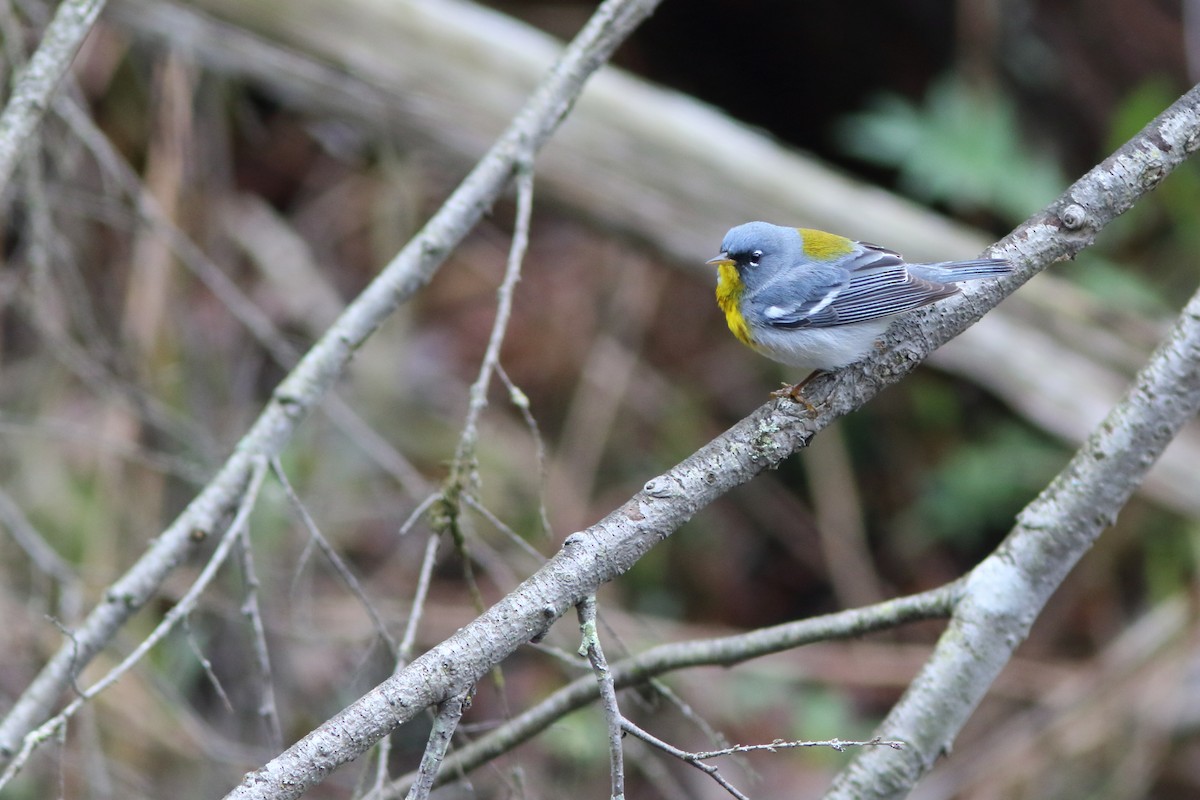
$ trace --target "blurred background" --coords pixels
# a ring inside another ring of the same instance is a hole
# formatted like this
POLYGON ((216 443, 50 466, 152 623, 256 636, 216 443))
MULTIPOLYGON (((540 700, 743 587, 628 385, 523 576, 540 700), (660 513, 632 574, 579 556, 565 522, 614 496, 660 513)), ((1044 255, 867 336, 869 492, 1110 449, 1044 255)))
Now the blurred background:
MULTIPOLYGON (((296 2, 113 0, 4 201, 0 323, 0 708, 7 710, 71 627, 194 494, 247 429, 288 367, 435 210, 520 105, 559 39, 570 39, 596 7, 584 2, 296 2)), ((481 512, 471 512, 467 551, 484 602, 494 602, 538 566, 516 537, 545 555, 755 408, 790 374, 736 344, 714 304, 708 267, 726 228, 751 218, 822 227, 925 257, 966 258, 1043 206, 1156 115, 1200 77, 1200 2, 1160 0, 756 3, 667 0, 614 60, 634 76, 596 82, 539 164, 530 244, 501 361, 515 392, 495 384, 480 436, 481 512)), ((1090 424, 1114 400, 1198 282, 1200 165, 1182 167, 1074 263, 1056 266, 998 309, 994 338, 965 343, 820 435, 809 450, 708 507, 600 596, 610 660, 664 641, 728 634, 935 587, 966 572, 1001 540, 1018 512, 1066 462, 1090 424)), ((1200 659, 1195 569, 1200 532, 1200 439, 1193 430, 1062 587, 955 746, 914 798, 1193 798, 1200 793, 1200 659)), ((365 425, 332 412, 308 419, 283 458, 288 477, 321 532, 348 566, 393 638, 404 629, 429 526, 399 529, 447 473, 493 317, 515 211, 506 199, 358 355, 337 393, 365 425)), ((244 573, 229 567, 189 621, 34 759, 4 797, 215 797, 275 754, 260 718, 244 573)), ((681 749, 714 747, 707 724, 731 742, 867 737, 921 665, 942 624, 921 624, 852 642, 820 644, 724 670, 695 669, 666 679, 685 706, 622 694, 624 712, 681 749)), ((361 601, 318 550, 277 482, 271 481, 251 521, 259 589, 285 741, 293 741, 390 673, 394 660, 361 601)), ((608 769, 603 721, 588 708, 440 797, 606 797, 608 769)), ((583 672, 528 647, 503 664, 503 681, 482 682, 465 733, 479 735, 583 672)), ((721 768, 752 797, 816 797, 851 754, 815 750, 750 756, 721 768)), ((444 545, 415 652, 440 641, 477 614, 460 556, 444 545)), ((630 797, 696 798, 726 796, 701 773, 629 743, 630 797)), ((202 569, 187 563, 84 676, 87 685, 137 645, 202 569)), ((20 0, 2 3, 3 60, 10 78, 36 44, 51 7, 20 0)), ((415 768, 427 733, 420 721, 395 734, 393 774, 415 768)), ((372 776, 367 762, 346 766, 310 796, 352 797, 372 776)), ((565 619, 546 642, 572 652, 579 637, 565 619)))

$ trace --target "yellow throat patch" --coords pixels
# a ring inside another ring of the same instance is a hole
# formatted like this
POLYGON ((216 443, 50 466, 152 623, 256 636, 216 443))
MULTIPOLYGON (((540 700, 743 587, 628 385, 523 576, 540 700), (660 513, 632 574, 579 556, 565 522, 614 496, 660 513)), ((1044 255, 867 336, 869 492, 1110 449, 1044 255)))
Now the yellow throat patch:
POLYGON ((850 253, 854 248, 854 242, 844 237, 818 230, 801 228, 800 232, 803 244, 803 252, 805 256, 817 261, 828 260, 850 253))
POLYGON ((728 327, 735 337, 748 346, 753 344, 747 323, 740 309, 740 302, 744 287, 736 268, 732 262, 725 262, 718 265, 718 282, 716 290, 716 297, 719 307, 724 311, 728 327))

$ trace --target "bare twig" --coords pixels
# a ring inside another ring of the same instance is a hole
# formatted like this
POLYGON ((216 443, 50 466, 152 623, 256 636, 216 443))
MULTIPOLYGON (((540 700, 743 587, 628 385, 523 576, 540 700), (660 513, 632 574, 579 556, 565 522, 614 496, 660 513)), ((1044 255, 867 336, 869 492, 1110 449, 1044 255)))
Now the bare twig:
POLYGON ((213 668, 211 660, 206 656, 202 644, 195 638, 195 633, 190 624, 190 618, 185 616, 182 623, 189 647, 200 666, 205 676, 213 690, 217 695, 226 710, 232 712, 234 708, 222 683, 213 668))
MULTIPOLYGON (((266 727, 268 745, 276 750, 283 746, 283 734, 276 701, 274 680, 269 649, 259 601, 259 582, 255 565, 251 539, 244 529, 239 538, 238 548, 245 587, 245 597, 241 607, 241 612, 250 624, 252 636, 255 666, 260 689, 258 712, 266 727)), ((279 473, 283 470, 276 465, 274 472, 279 473)))
POLYGON ((577 605, 577 610, 582 638, 579 654, 587 657, 593 671, 608 729, 608 745, 610 760, 611 799, 624 800, 624 759, 622 745, 622 731, 623 719, 617 700, 613 677, 602 649, 596 623, 596 597, 590 594, 577 605))
POLYGON ((359 602, 370 619, 379 637, 387 646, 390 652, 396 652, 397 645, 384 620, 351 568, 324 536, 302 501, 292 487, 278 458, 272 458, 271 463, 272 470, 283 488, 291 506, 309 535, 310 539, 328 560, 341 581, 359 602))
POLYGON ((474 462, 478 436, 478 425, 482 412, 487 407, 487 396, 493 376, 499 364, 500 350, 507 332, 516 285, 520 279, 523 260, 528 246, 533 197, 533 173, 532 154, 524 154, 518 158, 515 168, 515 181, 517 193, 516 219, 504 276, 497 292, 497 309, 483 359, 476 379, 469 389, 469 406, 455 457, 455 463, 469 464, 474 462))
POLYGON ((701 763, 707 760, 737 754, 764 751, 774 753, 780 750, 823 747, 843 752, 850 747, 886 747, 896 750, 904 749, 904 742, 883 739, 878 737, 868 740, 844 740, 835 738, 828 740, 801 740, 787 741, 778 739, 770 743, 749 745, 735 745, 717 750, 696 752, 683 751, 655 737, 628 720, 623 720, 623 728, 634 736, 703 771, 736 797, 743 798, 742 794, 723 778, 715 766, 701 763))
POLYGON ((497 309, 483 358, 476 378, 469 390, 469 401, 466 417, 449 473, 444 482, 440 499, 433 516, 435 530, 448 533, 461 559, 464 579, 478 612, 486 606, 474 575, 473 561, 467 547, 462 514, 463 497, 478 487, 480 481, 477 461, 478 427, 493 377, 499 364, 500 349, 508 329, 514 295, 528 243, 529 227, 532 213, 533 181, 531 156, 527 154, 519 158, 516 164, 517 214, 504 276, 497 290, 497 309))
POLYGON ((690 752, 679 749, 654 736, 627 719, 622 719, 622 728, 635 737, 705 772, 734 797, 744 800, 749 799, 721 775, 717 767, 703 762, 711 759, 730 755, 762 751, 774 753, 786 749, 825 747, 841 752, 850 747, 887 747, 897 750, 903 749, 904 742, 884 740, 878 737, 866 741, 833 739, 817 741, 807 740, 792 741, 776 740, 768 744, 736 745, 714 751, 690 752))
MULTIPOLYGON (((664 644, 613 664, 610 668, 615 688, 619 689, 639 684, 665 673, 696 666, 727 666, 819 641, 849 638, 915 621, 949 617, 961 592, 962 580, 925 593, 893 599, 873 606, 805 619, 731 636, 714 639, 664 644)), ((584 675, 556 691, 539 703, 478 740, 460 748, 447 759, 445 775, 466 774, 531 738, 565 715, 595 700, 599 695, 599 688, 593 675, 584 675)), ((387 800, 403 796, 414 778, 411 774, 397 779, 383 794, 371 795, 371 800, 387 800)))
POLYGON ((407 800, 427 800, 432 789, 434 780, 437 775, 458 724, 465 710, 469 708, 472 691, 470 690, 448 699, 439 704, 427 745, 422 757, 417 780, 408 794, 407 800))
POLYGON ((841 752, 850 747, 886 747, 896 750, 904 750, 904 742, 893 740, 885 740, 879 737, 875 737, 869 740, 842 740, 837 738, 826 740, 804 740, 792 741, 776 740, 768 744, 736 745, 717 750, 697 752, 689 754, 689 759, 704 760, 735 754, 761 751, 776 752, 780 750, 804 748, 825 747, 841 752))
POLYGON ((740 791, 721 774, 718 767, 708 764, 688 753, 675 747, 651 734, 628 720, 622 720, 622 729, 644 742, 697 768, 709 776, 731 795, 739 800, 749 800, 749 797, 740 791))
POLYGON ((409 533, 411 530, 429 510, 441 497, 440 493, 435 492, 427 495, 410 513, 398 530, 398 535, 403 536, 409 533))
MULTIPOLYGON (((396 663, 393 671, 398 671, 408 664, 411 659, 417 633, 425 607, 440 540, 439 535, 431 534, 427 541, 409 614, 401 640, 395 652, 396 663)), ((378 794, 386 784, 389 777, 388 764, 391 748, 391 737, 385 736, 380 741, 377 747, 377 758, 374 784, 371 792, 378 794)), ((436 499, 436 495, 429 498, 430 503, 436 499)))
POLYGON ((248 521, 258 496, 267 468, 265 459, 256 459, 237 512, 213 553, 190 588, 166 614, 156 627, 128 656, 101 678, 85 690, 60 712, 23 738, 20 750, 16 752, 0 778, 0 788, 6 785, 20 770, 34 750, 43 743, 59 735, 71 718, 90 700, 113 684, 132 668, 160 641, 192 611, 226 559, 248 521))
POLYGON ((397 653, 398 666, 408 663, 412 656, 416 635, 425 606, 437 553, 439 540, 437 536, 431 536, 427 542, 408 619, 397 653))
POLYGON ((105 0, 62 0, 44 32, 41 43, 22 71, 7 105, 0 117, 0 195, 5 191, 24 150, 50 104, 55 90, 68 70, 77 52, 105 5, 105 0))
POLYGON ((501 365, 497 364, 497 373, 508 390, 510 402, 516 407, 527 427, 534 442, 538 472, 538 512, 544 538, 548 540, 552 537, 552 529, 546 504, 547 471, 548 467, 547 449, 538 424, 531 411, 529 398, 509 377, 501 365))
POLYGON ((545 562, 546 557, 530 544, 518 533, 505 523, 483 504, 481 500, 470 494, 464 494, 461 499, 463 503, 477 513, 493 527, 518 548, 533 560, 535 564, 540 565, 545 562))

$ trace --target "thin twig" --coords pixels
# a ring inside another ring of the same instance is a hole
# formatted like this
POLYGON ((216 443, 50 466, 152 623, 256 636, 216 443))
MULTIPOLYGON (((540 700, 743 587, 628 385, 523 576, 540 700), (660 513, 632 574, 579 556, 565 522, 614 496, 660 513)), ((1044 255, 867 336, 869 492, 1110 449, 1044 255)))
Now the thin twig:
POLYGON ((244 530, 239 537, 239 552, 245 590, 245 598, 241 607, 241 612, 250 624, 252 636, 255 666, 258 680, 261 685, 258 712, 266 726, 268 736, 267 743, 274 751, 283 746, 282 726, 279 716, 269 647, 259 601, 259 582, 255 565, 251 538, 244 530))
POLYGON ((714 751, 690 752, 679 749, 654 736, 627 719, 622 719, 622 727, 624 731, 703 771, 739 800, 744 800, 745 796, 724 778, 716 767, 702 762, 715 758, 736 754, 764 751, 773 753, 788 749, 824 747, 843 752, 850 747, 886 747, 896 750, 904 750, 904 742, 887 740, 877 737, 870 740, 844 740, 835 738, 828 740, 803 740, 787 741, 778 739, 768 744, 736 745, 714 751))
POLYGON ((464 504, 476 512, 519 549, 531 558, 539 566, 546 561, 546 556, 541 553, 512 528, 505 523, 483 504, 481 500, 471 494, 463 494, 461 498, 464 504))
MULTIPOLYGON (((291 439, 300 424, 339 379, 353 355, 403 301, 408 299, 430 279, 452 248, 467 234, 513 177, 514 166, 542 148, 560 124, 588 78, 641 21, 653 11, 659 0, 605 0, 497 142, 420 232, 381 272, 308 352, 274 392, 272 399, 213 479, 137 561, 113 585, 77 629, 73 641, 63 644, 12 706, 0 726, 0 760, 11 756, 27 734, 49 715, 55 701, 77 671, 88 664, 135 612, 155 596, 163 581, 195 546, 194 533, 211 531, 223 517, 235 509, 259 458, 275 458, 291 439)), ((329 772, 316 768, 278 782, 273 770, 297 756, 307 765, 332 759, 331 768, 365 751, 407 713, 400 711, 374 718, 384 724, 369 734, 355 737, 351 747, 325 751, 327 756, 312 760, 295 747, 263 769, 262 780, 246 783, 239 794, 278 791, 278 797, 296 797, 329 772)))
POLYGON ((398 528, 398 536, 405 536, 416 524, 421 518, 441 497, 440 493, 435 492, 427 495, 410 513, 403 524, 398 528))
POLYGON ((199 664, 206 678, 227 711, 232 712, 234 707, 222 683, 216 674, 211 661, 204 653, 203 647, 196 637, 195 632, 191 626, 189 617, 184 617, 182 624, 186 639, 193 654, 199 664))
POLYGON ((514 180, 517 195, 516 216, 504 277, 497 291, 497 309, 483 359, 476 379, 469 389, 469 406, 455 457, 456 462, 472 462, 478 438, 478 425, 482 412, 487 407, 487 397, 493 375, 499 364, 500 350, 507 332, 516 285, 520 279, 523 260, 528 247, 533 198, 533 169, 531 153, 517 161, 514 180))
POLYGON ((160 641, 195 608, 200 597, 210 584, 225 561, 242 530, 248 524, 249 516, 254 507, 267 471, 265 459, 257 459, 236 514, 208 561, 190 588, 167 613, 151 633, 123 660, 95 683, 82 692, 60 712, 24 737, 20 748, 0 777, 0 790, 18 773, 35 749, 46 741, 58 735, 65 727, 67 722, 90 700, 113 684, 131 669, 160 641))
POLYGON ((669 754, 695 767, 708 775, 731 795, 739 800, 749 800, 749 797, 740 791, 723 776, 715 765, 707 764, 702 761, 658 738, 626 719, 622 719, 622 729, 644 742, 669 754))
POLYGON ((274 457, 271 461, 272 470, 283 489, 294 511, 309 534, 310 539, 329 561, 338 577, 359 602, 366 612, 379 637, 385 642, 390 652, 396 652, 396 643, 380 613, 349 566, 324 536, 290 483, 280 461, 274 457))
POLYGON ((716 750, 690 753, 687 758, 697 760, 705 760, 735 754, 761 751, 776 752, 780 750, 803 748, 826 747, 841 752, 850 747, 873 747, 880 746, 898 750, 904 749, 904 742, 896 740, 885 740, 880 737, 876 737, 869 740, 844 740, 836 738, 827 740, 803 740, 787 741, 778 739, 770 743, 749 745, 736 745, 716 750))
POLYGON ((472 691, 451 697, 439 705, 430 736, 419 767, 417 780, 408 794, 407 800, 427 800, 432 789, 434 780, 439 770, 456 729, 465 709, 469 708, 472 691))
MULTIPOLYGON (((728 666, 819 641, 846 639, 916 621, 949 617, 961 594, 963 581, 959 580, 927 592, 889 600, 873 606, 805 619, 722 638, 664 644, 610 665, 616 689, 637 685, 669 672, 699 666, 728 666)), ((599 686, 592 675, 579 677, 487 735, 459 749, 449 757, 444 775, 466 774, 535 736, 557 720, 593 701, 599 696, 599 686)), ((415 776, 410 774, 398 778, 380 795, 371 795, 371 800, 389 800, 403 796, 415 776)))
POLYGON ((438 536, 431 536, 427 542, 409 615, 399 646, 396 652, 398 665, 406 664, 411 659, 418 627, 423 614, 438 550, 439 540, 438 536))
POLYGON ((538 424, 532 413, 529 398, 512 380, 501 365, 497 363, 497 374, 508 390, 510 402, 517 408, 534 442, 538 472, 538 512, 544 538, 548 541, 553 539, 553 532, 546 503, 546 493, 548 478, 548 452, 538 424))
POLYGON ((470 556, 466 551, 464 534, 461 528, 461 506, 464 494, 469 493, 479 485, 477 456, 479 420, 486 405, 492 378, 499 364, 500 351, 508 328, 516 285, 520 278, 525 253, 527 249, 532 211, 533 187, 532 164, 528 157, 517 162, 515 179, 517 194, 516 218, 504 276, 497 290, 497 308, 486 348, 475 380, 469 390, 469 402, 463 427, 443 490, 435 527, 449 532, 463 562, 464 577, 480 612, 483 608, 482 598, 473 576, 470 556))
POLYGON ((577 610, 582 638, 579 654, 587 657, 594 673, 608 730, 608 741, 610 760, 611 800, 624 800, 624 760, 622 746, 622 717, 617 700, 613 677, 602 649, 596 625, 596 599, 594 595, 590 595, 577 605, 577 610))
MULTIPOLYGON (((440 540, 439 535, 431 534, 427 541, 407 622, 399 644, 395 652, 396 663, 393 671, 399 671, 410 662, 418 629, 425 607, 440 540)), ((372 791, 376 796, 383 790, 389 777, 388 764, 391 748, 391 736, 384 736, 377 746, 377 757, 375 779, 372 791)), ((435 495, 427 500, 437 499, 435 495)))

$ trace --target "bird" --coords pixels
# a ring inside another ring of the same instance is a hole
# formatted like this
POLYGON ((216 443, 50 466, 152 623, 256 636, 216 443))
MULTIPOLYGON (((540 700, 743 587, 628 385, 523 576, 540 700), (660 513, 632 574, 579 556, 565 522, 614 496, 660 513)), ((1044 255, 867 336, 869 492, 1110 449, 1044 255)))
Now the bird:
POLYGON ((814 371, 800 383, 772 394, 808 404, 800 395, 804 385, 817 375, 845 367, 865 357, 896 316, 959 293, 959 283, 1006 276, 1013 270, 1010 261, 994 258, 915 264, 906 262, 899 253, 881 246, 814 229, 782 226, 756 220, 730 228, 721 245, 721 252, 706 263, 717 266, 716 300, 734 337, 758 352, 783 364, 814 371))

